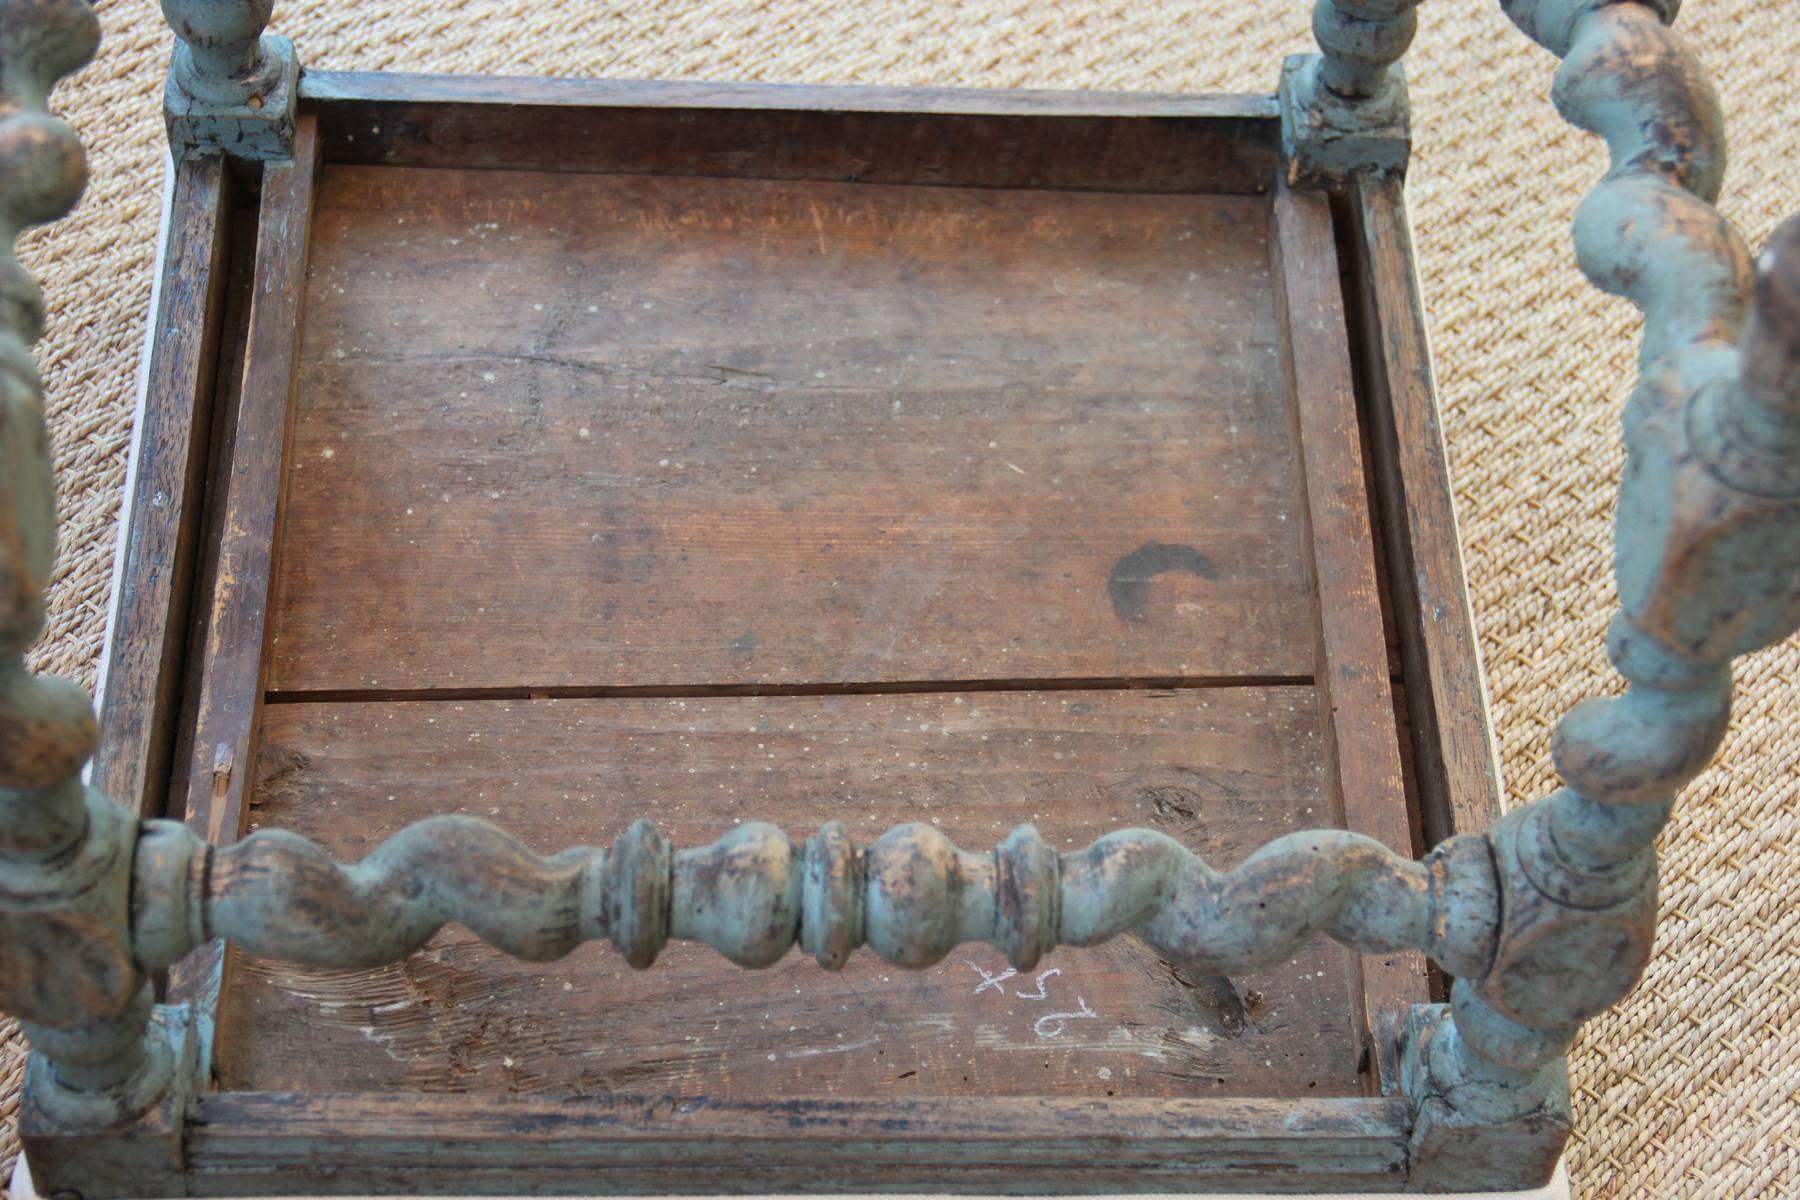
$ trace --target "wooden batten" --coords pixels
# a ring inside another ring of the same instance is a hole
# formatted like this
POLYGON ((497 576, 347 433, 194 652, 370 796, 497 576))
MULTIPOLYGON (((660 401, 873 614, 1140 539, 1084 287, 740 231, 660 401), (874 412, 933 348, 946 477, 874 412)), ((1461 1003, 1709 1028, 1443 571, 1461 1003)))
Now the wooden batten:
POLYGON ((1502 812, 1501 783, 1481 665, 1479 641, 1468 597, 1447 458, 1402 186, 1398 180, 1360 176, 1337 206, 1352 306, 1351 343, 1357 368, 1358 399, 1369 440, 1374 478, 1372 489, 1405 678, 1405 695, 1420 796, 1419 811, 1425 846, 1492 826, 1502 812))
POLYGON ((834 1099, 716 1103, 657 1095, 614 1095, 569 1102, 541 1098, 377 1095, 304 1096, 239 1093, 202 1099, 190 1144, 190 1195, 282 1195, 301 1176, 322 1192, 352 1194, 395 1187, 426 1193, 558 1194, 777 1191, 1027 1192, 1031 1194, 1240 1190, 1397 1191, 1405 1187, 1407 1111, 1404 1099, 1085 1101, 977 1098, 919 1101, 834 1099))
MULTIPOLYGON (((1342 824, 1410 857, 1417 851, 1407 814, 1373 550, 1373 542, 1329 200, 1324 194, 1282 188, 1273 197, 1272 269, 1280 299, 1284 362, 1299 453, 1295 484, 1304 498, 1302 525, 1309 545, 1308 576, 1317 624, 1316 693, 1342 824)), ((1383 1060, 1374 1043, 1379 1015, 1430 1000, 1424 957, 1412 952, 1352 960, 1362 979, 1362 1022, 1372 1065, 1383 1060)))
POLYGON ((1279 170, 1279 120, 1273 97, 1222 95, 1183 96, 1021 91, 927 90, 687 82, 497 79, 308 70, 301 83, 302 104, 318 117, 326 161, 349 164, 413 166, 1132 192, 1255 194, 1266 191, 1279 170))
MULTIPOLYGON (((264 173, 239 410, 236 414, 212 576, 213 590, 205 619, 184 811, 185 821, 212 842, 229 842, 244 834, 246 796, 255 761, 254 734, 262 697, 267 609, 277 550, 292 427, 294 376, 317 162, 316 125, 303 119, 297 134, 294 160, 269 164, 264 173)), ((222 964, 216 943, 171 970, 169 993, 172 1002, 196 1004, 205 1022, 219 999, 222 964)))
POLYGON ((90 776, 95 786, 146 817, 163 815, 178 723, 180 694, 212 425, 215 363, 218 357, 232 182, 220 156, 188 158, 175 166, 161 279, 158 294, 130 493, 126 498, 127 526, 114 585, 116 615, 100 711, 102 734, 90 776))

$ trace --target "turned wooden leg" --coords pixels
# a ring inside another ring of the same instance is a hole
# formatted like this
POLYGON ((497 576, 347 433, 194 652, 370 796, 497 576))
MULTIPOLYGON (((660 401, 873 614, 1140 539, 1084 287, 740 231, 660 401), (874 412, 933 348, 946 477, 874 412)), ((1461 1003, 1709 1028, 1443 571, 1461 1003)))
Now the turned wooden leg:
POLYGON ((22 655, 42 629, 44 588, 54 552, 54 492, 41 386, 29 347, 42 330, 42 294, 11 253, 14 239, 24 227, 57 219, 73 206, 85 185, 85 158, 74 132, 47 111, 47 94, 60 77, 88 62, 99 40, 93 9, 81 0, 12 0, 0 4, 0 62, 6 66, 0 115, 0 1008, 19 1016, 31 1048, 20 1129, 28 1145, 48 1129, 63 1135, 50 1157, 73 1153, 91 1163, 127 1155, 149 1188, 159 1189, 180 1170, 180 1112, 190 1057, 179 1014, 153 1021, 150 988, 130 945, 130 886, 138 823, 125 809, 83 786, 78 775, 96 745, 97 727, 87 696, 65 681, 32 677, 22 655))
POLYGON ((1410 125, 1405 77, 1399 61, 1416 33, 1418 0, 1316 0, 1312 26, 1321 54, 1291 57, 1284 62, 1280 86, 1284 145, 1291 184, 1325 187, 1361 171, 1405 173, 1410 153, 1410 125))
POLYGON ((1725 733, 1732 696, 1731 659, 1781 641, 1800 627, 1800 260, 1800 218, 1782 227, 1764 257, 1749 314, 1751 260, 1739 236, 1713 208, 1725 164, 1722 121, 1705 72, 1668 24, 1675 4, 1513 0, 1506 9, 1526 32, 1565 58, 1554 85, 1558 106, 1570 121, 1607 139, 1614 168, 1578 209, 1575 236, 1580 265, 1598 286, 1631 299, 1646 315, 1641 374, 1626 414, 1627 460, 1616 525, 1616 572, 1621 608, 1608 636, 1610 659, 1629 685, 1623 696, 1581 703, 1558 724, 1552 751, 1565 788, 1509 815, 1492 833, 1503 913, 1495 959, 1486 973, 1459 982, 1452 1007, 1415 1020, 1406 1069, 1416 1112, 1414 1170, 1430 1186, 1450 1186, 1468 1167, 1466 1129, 1476 1124, 1506 1131, 1520 1154, 1561 1143, 1568 1125, 1559 1103, 1560 1057, 1579 1025, 1627 995, 1651 958, 1656 912, 1655 838, 1669 817, 1677 792, 1709 763, 1725 733))
POLYGON ((162 0, 163 14, 178 38, 164 95, 171 150, 177 159, 196 152, 215 151, 237 158, 261 160, 292 157, 300 67, 291 43, 285 38, 262 33, 272 14, 273 0, 162 0))

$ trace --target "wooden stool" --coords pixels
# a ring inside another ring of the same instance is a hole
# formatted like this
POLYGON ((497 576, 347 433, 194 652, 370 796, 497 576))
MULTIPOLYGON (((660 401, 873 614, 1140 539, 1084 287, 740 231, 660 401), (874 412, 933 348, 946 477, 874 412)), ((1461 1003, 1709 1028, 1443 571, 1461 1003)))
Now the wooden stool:
MULTIPOLYGON (((1800 625, 1800 223, 1778 235, 1753 313, 1749 252, 1716 210, 1723 137, 1713 96, 1664 3, 1516 2, 1514 20, 1559 56, 1562 111, 1608 139, 1616 165, 1577 220, 1583 268, 1647 310, 1643 377, 1630 412, 1612 657, 1632 689, 1571 712, 1555 741, 1565 789, 1502 817, 1404 207, 1411 0, 1323 0, 1314 21, 1323 54, 1288 61, 1277 96, 1197 97, 604 83, 306 72, 260 2, 164 0, 179 40, 166 97, 175 172, 110 661, 97 724, 84 696, 23 672, 53 543, 41 395, 28 359, 41 301, 15 262, 5 269, 6 408, 0 438, 0 998, 34 1045, 22 1126, 38 1192, 55 1197, 339 1193, 1379 1191, 1523 1189, 1549 1181, 1570 1128, 1562 1057, 1579 1024, 1628 993, 1651 954, 1656 833, 1725 730, 1731 661, 1800 625)), ((83 180, 78 144, 44 109, 49 86, 92 54, 95 19, 77 0, 0 0, 0 182, 9 233, 67 211, 83 180)))

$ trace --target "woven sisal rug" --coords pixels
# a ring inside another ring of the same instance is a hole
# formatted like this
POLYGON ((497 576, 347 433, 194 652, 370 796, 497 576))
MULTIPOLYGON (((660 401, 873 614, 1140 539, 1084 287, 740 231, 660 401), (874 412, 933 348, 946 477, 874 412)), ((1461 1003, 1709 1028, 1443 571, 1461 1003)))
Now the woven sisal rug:
MULTIPOLYGON (((1575 203, 1604 169, 1599 144, 1562 126, 1546 99, 1554 61, 1511 28, 1494 0, 1434 0, 1410 56, 1417 150, 1409 187, 1473 597, 1511 795, 1528 798, 1552 787, 1547 738, 1554 720, 1580 697, 1616 686, 1600 649, 1611 602, 1609 522, 1620 458, 1616 423, 1633 375, 1635 313, 1589 288, 1571 263, 1567 231, 1575 203)), ((1721 764, 1689 789, 1662 844, 1664 892, 1658 957, 1632 1000, 1589 1028, 1572 1061, 1577 1127, 1569 1164, 1577 1197, 1800 1197, 1800 645, 1792 643, 1743 664, 1735 725, 1721 764)), ((590 0, 573 6, 505 0, 282 0, 272 28, 292 36, 305 63, 343 69, 987 87, 1272 91, 1282 54, 1310 49, 1308 0, 869 0, 828 6, 799 0, 590 0)), ((33 664, 92 682, 102 637, 159 208, 164 149, 159 96, 170 40, 151 0, 100 0, 105 39, 98 61, 61 90, 58 104, 86 139, 94 182, 72 219, 25 237, 22 256, 49 292, 49 328, 37 352, 47 378, 62 500, 62 543, 49 628, 33 664)), ((1681 24, 1713 71, 1732 121, 1734 161, 1723 206, 1756 245, 1800 202, 1800 12, 1783 0, 1690 0, 1681 24)), ((23 1044, 0 1020, 0 1182, 9 1176, 23 1044)))

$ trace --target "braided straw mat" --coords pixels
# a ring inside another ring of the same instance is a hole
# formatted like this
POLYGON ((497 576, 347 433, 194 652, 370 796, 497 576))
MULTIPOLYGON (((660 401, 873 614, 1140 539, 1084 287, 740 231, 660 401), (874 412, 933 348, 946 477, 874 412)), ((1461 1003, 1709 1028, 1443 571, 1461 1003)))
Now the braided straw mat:
MULTIPOLYGON (((1635 312, 1589 288, 1572 263, 1567 233, 1575 203, 1604 170, 1600 144, 1561 125, 1546 98, 1554 61, 1511 28, 1493 0, 1442 0, 1426 5, 1410 57, 1417 148, 1409 188, 1469 574, 1510 794, 1529 798, 1553 787, 1547 739, 1555 719, 1580 697, 1617 687, 1601 652, 1613 602, 1608 528, 1621 459, 1617 419, 1633 377, 1635 312)), ((1571 1060, 1576 1126, 1569 1164, 1578 1197, 1800 1197, 1800 703, 1800 644, 1792 642, 1740 664, 1738 709, 1720 764, 1689 788, 1662 843, 1664 888, 1657 956, 1640 988, 1619 1010, 1589 1025, 1571 1060)), ((1282 55, 1311 48, 1306 0, 868 0, 827 6, 798 0, 588 0, 572 6, 508 0, 311 0, 278 4, 274 28, 294 38, 305 64, 344 69, 1016 88, 1272 91, 1282 55)), ((171 42, 154 3, 101 0, 105 40, 96 63, 61 88, 57 102, 88 144, 93 182, 72 218, 23 238, 22 256, 49 293, 48 333, 37 349, 46 379, 61 495, 61 555, 36 666, 92 682, 101 644, 151 278, 165 152, 159 94, 171 42)), ((1783 0, 1690 0, 1682 26, 1714 74, 1731 120, 1734 162, 1723 207, 1757 246, 1800 201, 1799 10, 1783 0)), ((0 1021, 0 1181, 8 1178, 24 1049, 15 1027, 0 1021)))

